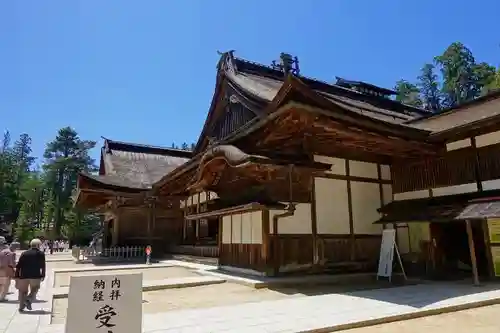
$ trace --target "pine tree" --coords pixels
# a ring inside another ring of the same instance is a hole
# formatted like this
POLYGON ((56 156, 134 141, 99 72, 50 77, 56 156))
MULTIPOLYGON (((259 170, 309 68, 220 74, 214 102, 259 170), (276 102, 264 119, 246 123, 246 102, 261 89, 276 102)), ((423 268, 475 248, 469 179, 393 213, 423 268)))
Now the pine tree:
POLYGON ((475 59, 471 51, 461 43, 455 42, 448 47, 442 55, 435 57, 435 61, 440 67, 443 80, 442 92, 444 96, 444 103, 446 107, 452 107, 473 99, 479 96, 487 84, 492 81, 495 74, 495 68, 485 63, 481 63, 477 64, 475 59))
POLYGON ((418 85, 420 92, 421 98, 423 102, 423 107, 428 110, 434 112, 438 112, 441 108, 441 97, 439 84, 437 75, 434 72, 434 65, 430 64, 425 64, 421 70, 421 73, 418 77, 418 85))
POLYGON ((422 107, 422 100, 420 99, 418 86, 405 80, 399 80, 396 84, 394 89, 397 93, 396 100, 407 105, 418 107, 422 107))
POLYGON ((96 170, 93 159, 89 156, 89 150, 95 147, 96 141, 81 140, 75 130, 69 127, 66 127, 59 130, 55 140, 48 143, 44 154, 46 161, 45 166, 45 170, 48 176, 50 192, 54 203, 53 222, 54 220, 54 236, 60 235, 61 227, 66 223, 65 212, 71 208, 71 196, 76 184, 78 173, 83 172, 89 173, 96 170))

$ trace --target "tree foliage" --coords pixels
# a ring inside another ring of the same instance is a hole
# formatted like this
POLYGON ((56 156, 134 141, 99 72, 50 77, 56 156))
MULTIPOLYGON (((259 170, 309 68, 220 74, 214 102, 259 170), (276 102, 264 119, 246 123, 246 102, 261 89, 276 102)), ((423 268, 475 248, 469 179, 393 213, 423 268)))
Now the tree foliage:
POLYGON ((172 143, 170 148, 175 149, 177 149, 189 151, 194 151, 196 144, 194 143, 189 144, 185 142, 181 144, 181 146, 176 145, 178 144, 172 143))
POLYGON ((419 95, 420 91, 416 85, 405 80, 401 80, 396 83, 396 85, 394 89, 397 93, 396 100, 402 103, 412 106, 418 107, 422 107, 423 103, 419 95))
POLYGON ((396 85, 396 90, 398 94, 396 99, 410 105, 421 107, 433 112, 439 112, 441 109, 453 107, 465 102, 472 100, 493 90, 500 87, 500 72, 493 66, 484 62, 477 62, 471 50, 463 44, 459 42, 454 42, 444 50, 442 54, 433 58, 434 62, 426 64, 422 67, 420 74, 417 78, 415 83, 403 80, 398 81, 396 85), (415 87, 418 87, 418 93, 415 92, 415 87), (412 88, 409 96, 408 88, 412 88), (439 71, 440 77, 435 73, 439 71), (401 86, 402 82, 406 83, 401 86))
POLYGON ((72 239, 85 239, 99 226, 99 218, 95 215, 82 211, 78 211, 73 207, 72 196, 76 186, 77 177, 79 172, 93 173, 96 169, 94 161, 90 156, 89 151, 96 146, 94 141, 80 139, 76 131, 68 126, 59 130, 55 138, 46 145, 42 166, 39 170, 32 168, 36 159, 32 156, 31 141, 30 135, 22 134, 12 144, 9 132, 5 132, 0 145, 0 219, 7 223, 13 223, 14 235, 22 243, 26 243, 32 236, 64 237, 72 239))

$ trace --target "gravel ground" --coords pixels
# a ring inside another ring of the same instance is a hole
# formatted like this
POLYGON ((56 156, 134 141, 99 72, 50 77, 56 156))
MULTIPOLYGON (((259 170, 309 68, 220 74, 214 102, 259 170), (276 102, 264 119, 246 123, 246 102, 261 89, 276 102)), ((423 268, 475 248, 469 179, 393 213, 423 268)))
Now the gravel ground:
POLYGON ((182 267, 150 267, 152 268, 138 269, 121 269, 117 270, 78 272, 72 272, 56 273, 55 278, 55 287, 69 286, 71 276, 90 276, 99 275, 118 274, 141 273, 143 274, 143 280, 160 280, 170 278, 177 278, 199 276, 200 275, 189 269, 182 267))
POLYGON ((342 331, 346 333, 420 333, 424 332, 431 333, 469 333, 473 332, 482 333, 496 333, 500 332, 500 322, 497 317, 500 312, 500 304, 491 306, 478 308, 438 315, 390 323, 367 327, 353 329, 342 331))
MULTIPOLYGON (((147 314, 164 312, 175 310, 203 308, 239 304, 243 303, 276 300, 292 297, 305 296, 302 294, 283 293, 267 289, 257 289, 237 284, 226 283, 203 286, 174 289, 169 289, 143 292, 143 313, 147 314)), ((67 309, 67 299, 55 299, 53 305, 52 324, 64 323, 67 309)))

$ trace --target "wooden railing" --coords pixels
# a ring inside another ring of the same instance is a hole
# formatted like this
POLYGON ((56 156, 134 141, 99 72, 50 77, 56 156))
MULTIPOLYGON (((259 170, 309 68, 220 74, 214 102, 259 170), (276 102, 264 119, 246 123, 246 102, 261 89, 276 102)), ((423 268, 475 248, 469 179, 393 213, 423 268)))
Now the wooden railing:
POLYGON ((412 161, 401 161, 392 166, 393 189, 394 193, 408 192, 441 187, 472 183, 476 182, 476 174, 477 158, 475 150, 471 149, 462 149, 462 150, 451 152, 442 157, 435 159, 412 161))
POLYGON ((140 258, 145 257, 145 246, 126 246, 120 247, 115 247, 105 248, 101 251, 97 251, 97 249, 93 247, 72 247, 72 255, 74 259, 78 262, 95 259, 98 258, 102 259, 117 260, 131 260, 140 258))
POLYGON ((181 254, 202 257, 210 257, 214 258, 219 257, 219 250, 218 246, 202 245, 177 245, 170 248, 170 252, 174 254, 181 254))

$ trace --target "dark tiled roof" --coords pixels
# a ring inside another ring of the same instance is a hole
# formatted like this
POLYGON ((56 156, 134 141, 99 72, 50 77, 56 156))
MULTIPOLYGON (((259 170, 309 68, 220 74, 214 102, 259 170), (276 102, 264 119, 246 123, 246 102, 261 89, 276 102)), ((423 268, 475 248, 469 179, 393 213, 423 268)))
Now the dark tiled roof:
POLYGON ((192 152, 188 151, 144 145, 114 141, 106 139, 101 155, 104 170, 101 170, 101 174, 97 179, 106 184, 138 189, 150 189, 152 185, 164 176, 179 166, 187 162, 192 157, 192 152))
MULTIPOLYGON (((399 116, 406 121, 430 113, 426 110, 406 105, 390 99, 363 93, 335 84, 322 81, 304 76, 299 76, 299 79, 310 88, 316 92, 325 93, 331 96, 347 99, 354 104, 358 102, 365 108, 369 108, 373 107, 375 111, 381 110, 393 112, 395 117, 399 116)), ((234 56, 232 59, 234 65, 232 67, 236 69, 233 73, 238 75, 242 75, 248 80, 256 82, 255 88, 259 87, 265 90, 261 93, 265 95, 267 100, 271 100, 279 89, 285 78, 284 73, 264 65, 248 61, 234 56)), ((230 62, 232 55, 228 55, 230 62)), ((384 88, 377 87, 379 90, 384 88)), ((391 90, 383 89, 389 92, 391 90)), ((370 84, 362 83, 368 85, 370 84)))

